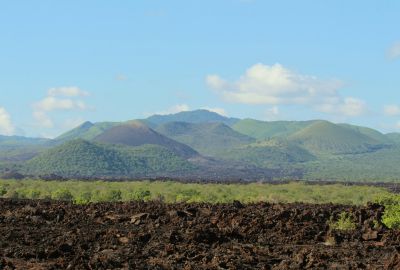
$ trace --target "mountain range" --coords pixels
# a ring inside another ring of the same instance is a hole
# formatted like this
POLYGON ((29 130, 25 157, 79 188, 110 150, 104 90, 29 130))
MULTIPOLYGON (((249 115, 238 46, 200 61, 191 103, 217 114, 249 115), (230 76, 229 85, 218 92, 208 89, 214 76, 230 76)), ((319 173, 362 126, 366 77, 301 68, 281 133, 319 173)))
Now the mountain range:
POLYGON ((102 122, 96 123, 86 122, 54 139, 31 138, 12 136, 0 136, 0 173, 7 175, 19 174, 32 177, 55 176, 70 178, 98 178, 121 179, 166 177, 203 180, 274 180, 291 179, 353 181, 395 181, 400 179, 400 133, 384 134, 371 128, 346 124, 338 124, 322 120, 298 121, 262 121, 251 119, 230 118, 205 110, 198 110, 166 115, 154 115, 144 119, 139 119, 123 122, 102 122))

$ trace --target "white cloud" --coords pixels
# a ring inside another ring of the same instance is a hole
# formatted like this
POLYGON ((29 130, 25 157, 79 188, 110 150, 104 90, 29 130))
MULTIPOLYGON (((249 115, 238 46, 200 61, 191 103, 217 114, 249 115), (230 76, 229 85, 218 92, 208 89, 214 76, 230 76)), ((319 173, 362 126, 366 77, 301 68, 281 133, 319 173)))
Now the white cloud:
POLYGON ((41 126, 45 128, 50 128, 54 127, 54 123, 52 119, 49 114, 55 111, 73 111, 84 110, 88 109, 85 103, 81 98, 89 96, 89 92, 83 91, 76 87, 60 87, 58 88, 53 88, 49 89, 46 97, 39 101, 33 104, 33 116, 37 123, 41 126))
POLYGON ((218 114, 223 116, 227 116, 227 115, 226 111, 222 108, 217 108, 213 107, 215 108, 209 107, 202 107, 199 109, 202 109, 217 113, 218 114))
POLYGON ((344 101, 341 105, 340 103, 338 109, 339 114, 342 114, 346 116, 359 116, 365 114, 368 110, 366 102, 362 100, 356 98, 350 97, 346 97, 345 99, 344 97, 344 101))
POLYGON ((395 59, 400 57, 400 42, 397 43, 391 46, 388 51, 388 55, 391 59, 395 59))
POLYGON ((9 114, 4 107, 0 107, 0 133, 3 135, 13 135, 15 131, 15 128, 13 124, 12 123, 11 118, 9 114))
POLYGON ((353 117, 355 116, 359 116, 364 114, 368 111, 367 104, 362 100, 356 98, 350 97, 346 97, 339 103, 335 103, 329 104, 329 103, 318 105, 315 107, 318 111, 331 114, 341 115, 353 117))
POLYGON ((49 96, 34 104, 34 107, 36 111, 41 111, 45 112, 57 110, 70 110, 77 109, 82 110, 86 109, 86 106, 84 102, 80 100, 76 100, 68 99, 63 98, 63 99, 50 96, 49 96))
POLYGON ((275 64, 271 66, 260 64, 256 64, 251 67, 236 81, 230 82, 221 78, 217 75, 210 75, 206 77, 206 83, 227 101, 232 102, 255 105, 299 105, 310 106, 316 110, 325 112, 342 114, 348 116, 357 116, 366 112, 366 105, 364 101, 354 98, 348 97, 344 98, 339 95, 338 90, 343 84, 336 80, 322 80, 314 76, 299 74, 288 69, 279 64, 275 64))
POLYGON ((384 108, 384 114, 388 116, 396 116, 400 115, 400 106, 394 105, 385 105, 384 108))
POLYGON ((42 111, 38 111, 34 110, 33 115, 34 118, 39 125, 45 128, 51 128, 55 125, 54 124, 52 120, 46 113, 47 112, 42 111))
POLYGON ((53 97, 59 96, 70 97, 82 97, 89 96, 89 92, 81 90, 80 88, 76 87, 59 87, 57 88, 52 88, 48 90, 48 96, 53 97))

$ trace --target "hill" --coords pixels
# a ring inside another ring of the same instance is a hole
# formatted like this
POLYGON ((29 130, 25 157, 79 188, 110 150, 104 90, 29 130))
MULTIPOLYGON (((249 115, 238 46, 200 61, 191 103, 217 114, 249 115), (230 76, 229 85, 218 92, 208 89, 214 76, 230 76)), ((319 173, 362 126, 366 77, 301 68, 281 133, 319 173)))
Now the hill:
POLYGON ((53 174, 65 177, 115 177, 144 176, 157 173, 189 170, 193 168, 191 164, 167 149, 163 147, 155 145, 144 145, 137 147, 126 147, 114 146, 91 142, 83 140, 74 140, 45 151, 36 157, 26 162, 23 168, 24 173, 35 175, 44 175, 53 174))
POLYGON ((313 162, 298 165, 305 172, 304 179, 309 180, 324 180, 347 181, 366 182, 370 181, 377 182, 384 182, 388 181, 399 182, 400 178, 400 146, 390 146, 392 147, 382 148, 372 152, 355 154, 338 155, 325 158, 319 158, 313 162))
POLYGON ((199 154, 194 150, 188 146, 181 143, 175 141, 159 133, 148 127, 140 121, 132 121, 122 125, 118 125, 110 128, 94 138, 94 141, 105 143, 113 144, 117 144, 131 146, 138 146, 146 144, 160 145, 168 149, 178 155, 185 158, 191 158, 199 154))
POLYGON ((313 153, 349 154, 354 153, 365 153, 373 151, 382 147, 380 142, 354 129, 331 123, 327 121, 318 121, 293 134, 288 137, 290 141, 297 143, 313 153))
POLYGON ((79 175, 83 172, 84 176, 127 177, 134 175, 173 177, 202 180, 253 179, 302 179, 313 180, 320 179, 380 181, 396 180, 400 174, 398 163, 400 152, 400 133, 385 134, 370 128, 347 124, 336 124, 323 120, 300 121, 276 121, 268 122, 249 119, 240 120, 223 116, 204 110, 161 116, 156 115, 143 120, 136 120, 124 122, 102 122, 96 123, 86 122, 52 140, 20 137, 16 136, 0 136, 0 172, 14 172, 42 174, 57 173, 69 176, 79 175), (83 157, 80 164, 79 156, 83 157))
POLYGON ((353 130, 365 135, 375 140, 380 143, 385 144, 392 144, 393 142, 389 137, 382 133, 378 131, 371 128, 359 126, 348 124, 338 124, 341 126, 352 129, 353 130))
POLYGON ((117 125, 121 123, 115 122, 106 122, 92 123, 88 121, 71 130, 55 138, 54 143, 62 143, 71 140, 78 139, 91 140, 102 133, 108 129, 117 125))
POLYGON ((260 141, 243 146, 227 150, 219 156, 226 160, 231 160, 238 161, 256 166, 262 168, 285 168, 287 171, 292 170, 288 167, 296 164, 316 160, 316 157, 304 149, 295 144, 284 140, 273 139, 265 141, 260 141))
POLYGON ((393 142, 397 144, 400 144, 400 133, 387 133, 389 134, 384 135, 388 138, 393 142))
POLYGON ((237 122, 240 119, 226 117, 221 115, 217 113, 202 109, 198 110, 180 112, 175 114, 163 115, 155 115, 148 117, 145 121, 149 122, 156 126, 170 122, 177 122, 198 123, 208 123, 217 122, 224 123, 228 125, 231 125, 237 122))
POLYGON ((269 122, 256 120, 252 119, 244 119, 235 123, 232 127, 235 131, 257 139, 263 140, 275 137, 286 137, 302 129, 315 122, 316 121, 273 121, 269 122))
POLYGON ((46 145, 52 140, 43 138, 31 138, 19 136, 4 136, 0 135, 0 162, 21 162, 29 159, 33 157, 39 153, 48 146, 46 145))
POLYGON ((179 142, 188 145, 203 155, 215 155, 222 151, 256 141, 254 139, 233 130, 225 124, 221 123, 198 123, 176 122, 170 122, 165 124, 160 125, 156 130, 160 133, 179 142))
POLYGON ((20 136, 8 136, 0 135, 0 147, 3 146, 17 146, 36 145, 42 145, 49 141, 50 141, 50 139, 40 138, 32 138, 20 136))

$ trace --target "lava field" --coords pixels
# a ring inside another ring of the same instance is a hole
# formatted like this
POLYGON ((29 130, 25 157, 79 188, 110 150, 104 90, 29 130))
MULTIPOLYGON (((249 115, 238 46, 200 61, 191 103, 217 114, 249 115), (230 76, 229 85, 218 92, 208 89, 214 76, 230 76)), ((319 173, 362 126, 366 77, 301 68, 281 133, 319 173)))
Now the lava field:
POLYGON ((210 204, 167 204, 155 202, 103 203, 83 205, 75 205, 65 202, 0 199, 0 269, 400 269, 400 231, 386 229, 379 221, 384 209, 378 205, 359 206, 294 204, 279 204, 261 203, 246 205, 236 202, 229 204, 214 205, 210 204), (336 217, 343 211, 351 214, 354 218, 357 228, 350 231, 333 230, 329 224, 331 217, 336 217))

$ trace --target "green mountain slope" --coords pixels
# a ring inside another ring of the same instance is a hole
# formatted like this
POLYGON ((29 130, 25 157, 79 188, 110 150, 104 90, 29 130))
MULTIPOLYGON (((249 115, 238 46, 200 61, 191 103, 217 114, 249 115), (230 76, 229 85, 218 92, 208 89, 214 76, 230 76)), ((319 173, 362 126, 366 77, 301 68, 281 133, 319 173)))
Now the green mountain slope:
POLYGON ((4 136, 0 135, 0 161, 15 162, 19 162, 27 160, 33 157, 43 150, 47 148, 47 144, 51 141, 50 139, 38 138, 30 138, 18 136, 4 136))
POLYGON ((244 119, 235 123, 232 127, 235 131, 249 136, 258 139, 262 140, 271 138, 276 137, 286 137, 302 129, 315 122, 316 121, 274 121, 268 122, 251 119, 244 119))
POLYGON ((396 132, 394 133, 389 133, 385 135, 388 138, 393 142, 397 144, 400 144, 400 133, 396 133, 396 132))
POLYGON ((400 133, 385 134, 370 128, 347 124, 335 124, 323 120, 301 121, 277 121, 267 122, 250 119, 241 120, 222 116, 205 110, 199 110, 169 115, 155 115, 147 119, 124 122, 104 122, 96 123, 86 122, 53 140, 28 138, 13 136, 0 136, 0 172, 15 171, 39 175, 48 174, 59 174, 69 177, 116 177, 151 176, 180 177, 194 179, 231 179, 236 177, 242 179, 270 179, 274 177, 296 177, 311 180, 326 179, 361 181, 373 181, 399 180, 400 170, 400 133))
POLYGON ((392 144, 393 142, 390 138, 378 131, 371 128, 353 125, 347 124, 338 124, 341 126, 352 129, 353 130, 365 135, 375 140, 380 143, 385 144, 392 144))
POLYGON ((290 141, 297 143, 313 153, 349 154, 352 153, 366 153, 380 148, 381 146, 380 142, 372 138, 353 129, 334 124, 327 121, 318 121, 293 134, 288 137, 290 141))
POLYGON ((290 171, 289 166, 301 163, 315 160, 316 157, 304 149, 293 143, 283 140, 272 139, 267 141, 261 141, 243 146, 227 150, 223 153, 220 154, 220 157, 226 160, 233 160, 242 162, 264 168, 286 168, 290 171))
POLYGON ((42 145, 49 141, 50 141, 50 139, 40 138, 31 138, 19 136, 8 136, 0 135, 0 146, 25 146, 30 145, 28 146, 35 145, 42 145))
POLYGON ((304 180, 335 180, 339 181, 376 182, 382 182, 391 181, 400 182, 400 146, 393 146, 391 147, 379 149, 373 152, 357 154, 342 155, 332 156, 328 158, 321 158, 313 162, 298 165, 305 170, 304 180))
POLYGON ((93 124, 94 123, 89 122, 85 122, 79 126, 57 137, 54 141, 58 143, 66 142, 67 141, 77 139, 91 140, 102 133, 108 129, 120 124, 119 122, 101 122, 93 124))
POLYGON ((239 133, 233 130, 228 126, 222 123, 200 123, 170 122, 165 124, 160 125, 156 130, 160 133, 179 142, 188 145, 203 155, 215 155, 222 151, 256 141, 254 139, 245 135, 239 133))
POLYGON ((104 176, 113 177, 144 176, 153 173, 190 170, 194 167, 189 163, 164 147, 153 145, 145 145, 137 147, 128 147, 114 146, 91 142, 83 140, 73 140, 59 146, 57 146, 42 153, 36 157, 26 162, 23 169, 24 173, 36 175, 54 174, 66 177, 100 177, 104 176))
POLYGON ((208 123, 217 122, 224 123, 228 125, 234 124, 240 119, 233 118, 229 118, 210 111, 201 109, 202 110, 188 111, 180 112, 175 114, 163 115, 154 115, 149 117, 145 120, 155 125, 159 125, 164 124, 170 122, 176 122, 199 123, 208 123))
POLYGON ((93 139, 96 141, 104 143, 114 144, 118 144, 130 146, 138 146, 146 144, 151 144, 163 146, 178 155, 182 157, 189 158, 198 155, 198 153, 187 145, 180 143, 160 134, 139 121, 132 121, 123 125, 118 125, 108 129, 93 139))

